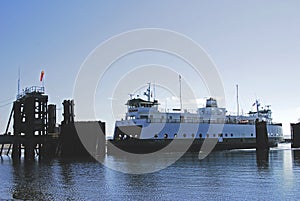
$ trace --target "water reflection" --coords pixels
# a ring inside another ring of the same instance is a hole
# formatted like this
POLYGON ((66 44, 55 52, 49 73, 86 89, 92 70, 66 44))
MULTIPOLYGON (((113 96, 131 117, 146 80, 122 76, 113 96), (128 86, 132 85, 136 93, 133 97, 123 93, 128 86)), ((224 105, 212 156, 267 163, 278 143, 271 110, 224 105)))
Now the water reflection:
POLYGON ((129 156, 127 155, 113 154, 107 155, 107 156, 104 161, 105 166, 118 171, 120 172, 132 174, 142 174, 155 172, 165 168, 171 165, 181 157, 184 153, 179 152, 175 152, 173 153, 161 153, 161 155, 156 157, 155 156, 150 154, 146 155, 142 154, 133 154, 129 156))
POLYGON ((256 150, 256 160, 257 166, 259 170, 263 170, 268 169, 269 165, 269 150, 256 150))
POLYGON ((300 166, 300 150, 298 149, 294 150, 292 150, 293 157, 294 163, 295 165, 300 166))
POLYGON ((46 192, 44 188, 48 187, 52 180, 52 173, 50 165, 41 165, 36 161, 23 161, 19 162, 13 162, 13 185, 11 191, 13 199, 28 200, 53 200, 53 197, 46 192))
MULTIPOLYGON (((25 162, 21 160, 18 164, 3 156, 3 161, 0 165, 0 181, 6 188, 0 189, 0 199, 37 200, 197 200, 201 199, 210 200, 274 200, 296 200, 299 194, 300 184, 296 178, 300 176, 300 150, 292 150, 285 147, 260 153, 255 150, 237 150, 216 152, 212 153, 205 159, 199 161, 198 154, 186 154, 169 167, 154 173, 142 174, 126 174, 109 169, 94 161, 78 159, 78 160, 55 159, 51 161, 41 161, 25 162)), ((111 163, 117 167, 127 169, 132 167, 131 161, 125 158, 108 156, 111 163)), ((141 165, 141 168, 153 165, 159 165, 163 160, 145 162, 142 158, 136 165, 141 165)), ((166 156, 172 159, 172 155, 166 156)))

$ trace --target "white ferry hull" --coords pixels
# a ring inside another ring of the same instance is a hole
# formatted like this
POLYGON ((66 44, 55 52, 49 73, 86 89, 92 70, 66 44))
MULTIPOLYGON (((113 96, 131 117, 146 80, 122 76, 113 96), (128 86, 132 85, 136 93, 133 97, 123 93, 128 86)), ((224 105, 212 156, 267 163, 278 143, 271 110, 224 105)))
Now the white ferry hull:
MULTIPOLYGON (((184 123, 181 124, 177 123, 154 123, 146 125, 137 125, 122 126, 117 124, 115 132, 114 139, 109 141, 114 146, 128 152, 137 153, 151 153, 165 148, 165 151, 176 151, 199 152, 205 139, 215 141, 216 145, 214 146, 214 150, 245 149, 256 148, 256 142, 255 125, 243 124, 206 124, 184 123), (175 146, 168 147, 172 142, 175 146), (216 131, 216 133, 207 133, 210 131, 216 131)), ((275 147, 279 142, 283 141, 282 128, 281 124, 273 124, 267 126, 269 147, 275 147)))
MULTIPOLYGON (((147 140, 133 139, 129 139, 124 141, 118 140, 108 140, 111 144, 108 148, 108 153, 110 153, 117 148, 127 152, 140 154, 145 153, 152 153, 163 149, 167 147, 173 140, 169 139, 163 140, 155 140, 151 139, 147 140), (114 146, 113 149, 111 146, 114 146)), ((256 139, 241 138, 239 139, 229 139, 225 141, 221 142, 217 142, 216 146, 213 149, 214 151, 219 150, 243 149, 256 148, 256 139)), ((190 143, 190 140, 178 139, 176 143, 178 147, 169 150, 176 152, 182 151, 189 152, 199 152, 203 144, 204 140, 196 139, 187 147, 186 145, 190 143)), ((281 140, 283 139, 278 137, 279 138, 273 138, 269 140, 269 147, 276 147, 281 140)), ((168 150, 163 150, 166 152, 168 150)))

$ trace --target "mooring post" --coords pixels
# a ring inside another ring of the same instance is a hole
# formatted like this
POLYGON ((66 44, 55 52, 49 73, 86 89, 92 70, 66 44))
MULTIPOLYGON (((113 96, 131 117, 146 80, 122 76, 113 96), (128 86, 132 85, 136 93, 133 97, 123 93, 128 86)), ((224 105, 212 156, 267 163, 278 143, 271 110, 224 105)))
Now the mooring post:
POLYGON ((256 134, 256 153, 257 165, 260 166, 266 166, 268 165, 269 153, 269 145, 268 140, 267 125, 265 121, 258 122, 260 121, 256 120, 255 124, 256 134))
POLYGON ((291 147, 294 148, 299 148, 300 146, 300 123, 295 123, 297 124, 291 124, 291 132, 292 142, 291 147))
POLYGON ((255 122, 256 140, 256 161, 258 166, 261 167, 266 167, 268 166, 269 156, 269 143, 267 127, 267 123, 264 121, 259 122, 257 119, 255 122))
POLYGON ((267 126, 265 121, 258 122, 260 121, 256 120, 255 124, 256 134, 256 149, 259 150, 269 150, 268 135, 267 130, 267 126))

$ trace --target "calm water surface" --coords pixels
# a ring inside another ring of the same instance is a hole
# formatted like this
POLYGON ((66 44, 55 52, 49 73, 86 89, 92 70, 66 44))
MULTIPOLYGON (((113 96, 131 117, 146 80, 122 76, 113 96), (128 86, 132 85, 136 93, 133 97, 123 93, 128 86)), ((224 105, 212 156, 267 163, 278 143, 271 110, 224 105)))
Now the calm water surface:
MULTIPOLYGON (((9 200, 103 200, 299 200, 300 194, 300 150, 290 150, 290 144, 283 144, 270 151, 267 160, 257 161, 256 150, 242 150, 224 151, 211 153, 208 157, 200 161, 197 154, 187 154, 171 166, 160 171, 148 174, 136 175, 121 173, 105 167, 100 163, 89 160, 65 160, 57 159, 49 161, 37 161, 29 163, 22 161, 17 164, 13 163, 9 157, 3 156, 0 162, 0 199, 9 200)), ((125 160, 114 159, 113 155, 107 158, 119 166, 129 167, 125 160)))

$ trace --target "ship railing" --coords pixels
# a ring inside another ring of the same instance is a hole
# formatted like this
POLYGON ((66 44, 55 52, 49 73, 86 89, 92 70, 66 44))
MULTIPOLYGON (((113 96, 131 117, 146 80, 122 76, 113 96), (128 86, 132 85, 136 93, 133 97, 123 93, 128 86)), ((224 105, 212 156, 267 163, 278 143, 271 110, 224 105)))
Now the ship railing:
POLYGON ((147 123, 193 123, 197 124, 206 123, 218 124, 222 124, 227 123, 223 120, 211 120, 195 119, 170 119, 154 118, 149 118, 148 120, 147 118, 147 123))

